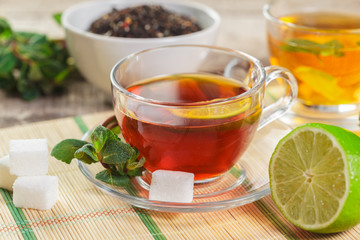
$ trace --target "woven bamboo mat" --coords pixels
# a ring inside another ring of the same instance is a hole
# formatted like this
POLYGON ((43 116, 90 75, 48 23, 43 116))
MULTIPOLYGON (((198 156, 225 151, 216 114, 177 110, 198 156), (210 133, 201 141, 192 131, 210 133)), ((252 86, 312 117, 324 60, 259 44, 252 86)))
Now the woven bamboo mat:
MULTIPOLYGON (((227 210, 205 213, 166 213, 140 209, 108 196, 93 186, 80 172, 75 162, 70 165, 64 164, 50 157, 49 175, 57 175, 59 179, 59 186, 60 194, 58 202, 51 210, 43 211, 15 208, 12 201, 12 193, 0 188, 0 239, 313 239, 360 239, 360 225, 344 233, 327 235, 313 234, 302 230, 288 223, 278 212, 270 196, 264 198, 253 203, 227 210)), ((112 112, 103 112, 94 114, 36 123, 10 128, 0 129, 0 157, 8 153, 8 143, 9 139, 32 138, 47 138, 50 149, 61 140, 67 138, 80 138, 90 128, 96 126, 99 122, 112 114, 112 112)))

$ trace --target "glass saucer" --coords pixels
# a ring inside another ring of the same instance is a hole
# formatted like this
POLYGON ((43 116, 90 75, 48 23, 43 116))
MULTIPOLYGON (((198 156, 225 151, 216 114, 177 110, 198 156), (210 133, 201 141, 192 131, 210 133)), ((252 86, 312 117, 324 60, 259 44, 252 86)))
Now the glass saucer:
POLYGON ((302 108, 294 104, 294 108, 289 111, 283 116, 281 120, 285 123, 292 127, 299 126, 308 123, 312 123, 314 122, 326 124, 338 126, 347 129, 351 131, 356 132, 360 131, 359 118, 359 112, 343 114, 332 114, 320 112, 312 111, 306 111, 302 108))
MULTIPOLYGON (((304 105, 301 101, 296 101, 291 108, 286 114, 282 116, 281 121, 293 128, 308 123, 320 123, 334 125, 356 132, 360 132, 359 110, 360 106, 357 106, 357 108, 348 108, 348 105, 329 106, 325 109, 321 109, 319 106, 313 108, 309 106, 304 105), (332 109, 334 111, 329 111, 332 109)), ((283 95, 283 87, 275 82, 272 82, 272 85, 266 88, 265 103, 270 104, 277 100, 279 96, 283 95)))
MULTIPOLYGON (((151 181, 151 173, 145 171, 143 176, 131 179, 131 185, 127 187, 118 187, 110 185, 96 179, 94 175, 104 169, 100 163, 88 165, 78 161, 78 166, 80 170, 89 181, 98 188, 111 196, 137 207, 153 210, 168 212, 207 212, 232 208, 250 203, 260 199, 270 194, 268 170, 268 166, 271 155, 276 145, 280 139, 288 133, 291 129, 288 125, 278 120, 271 123, 258 131, 255 136, 251 144, 245 153, 231 170, 214 180, 209 182, 195 184, 194 189, 194 198, 192 203, 176 203, 170 202, 152 201, 148 199, 149 193, 149 185, 151 181)), ((89 141, 89 132, 83 136, 83 140, 89 141)))

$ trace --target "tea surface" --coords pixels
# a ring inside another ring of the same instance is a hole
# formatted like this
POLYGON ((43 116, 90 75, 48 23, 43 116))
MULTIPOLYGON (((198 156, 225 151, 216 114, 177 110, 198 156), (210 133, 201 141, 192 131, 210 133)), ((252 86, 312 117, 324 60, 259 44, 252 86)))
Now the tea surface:
POLYGON ((251 100, 247 99, 226 105, 220 104, 215 107, 204 106, 200 108, 189 107, 185 109, 181 106, 196 102, 204 104, 235 96, 247 91, 243 85, 236 81, 221 77, 211 75, 191 74, 183 74, 151 79, 144 81, 140 84, 129 87, 128 90, 140 96, 169 103, 175 107, 164 108, 149 106, 139 106, 133 102, 128 103, 128 108, 135 109, 132 117, 120 113, 119 124, 121 126, 123 135, 126 141, 138 148, 140 152, 146 159, 145 167, 151 172, 158 169, 184 171, 194 173, 196 181, 217 176, 227 171, 233 166, 249 144, 257 127, 261 109, 257 106, 251 106, 251 100))
POLYGON ((319 29, 317 31, 285 26, 282 26, 277 29, 278 35, 269 32, 268 36, 271 56, 270 61, 272 65, 279 65, 289 69, 295 76, 298 82, 299 88, 299 98, 307 104, 312 105, 332 105, 354 103, 360 102, 360 66, 358 63, 360 60, 360 35, 359 31, 353 31, 360 28, 360 16, 348 15, 326 12, 312 12, 280 17, 281 21, 315 29, 319 29))
POLYGON ((355 15, 351 15, 333 12, 307 12, 301 13, 288 16, 281 17, 280 19, 285 22, 292 23, 301 26, 309 27, 319 29, 332 29, 336 30, 355 29, 360 29, 360 16, 355 15))
POLYGON ((129 87, 127 90, 135 94, 146 98, 164 102, 175 103, 192 103, 210 101, 228 98, 236 96, 247 91, 246 87, 235 80, 213 75, 191 74, 180 74, 176 75, 166 76, 145 80, 134 86, 129 87))

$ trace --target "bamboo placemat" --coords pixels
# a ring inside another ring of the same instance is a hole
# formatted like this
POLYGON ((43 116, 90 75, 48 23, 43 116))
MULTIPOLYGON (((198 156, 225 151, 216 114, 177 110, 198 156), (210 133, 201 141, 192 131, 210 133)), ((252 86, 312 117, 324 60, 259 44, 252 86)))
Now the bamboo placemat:
MULTIPOLYGON (((0 239, 314 239, 360 239, 360 225, 343 233, 323 235, 306 232, 292 225, 283 218, 276 208, 270 196, 264 198, 253 203, 227 210, 205 213, 166 213, 140 209, 108 196, 93 186, 81 173, 74 161, 71 165, 67 165, 50 157, 49 162, 49 175, 55 175, 59 177, 59 200, 52 209, 45 211, 15 208, 12 201, 12 193, 0 188, 0 239)), ((50 149, 61 140, 67 138, 80 138, 88 129, 93 127, 113 113, 111 111, 88 115, 36 123, 4 129, 0 129, 0 157, 8 153, 8 143, 9 139, 32 138, 47 138, 50 149)))

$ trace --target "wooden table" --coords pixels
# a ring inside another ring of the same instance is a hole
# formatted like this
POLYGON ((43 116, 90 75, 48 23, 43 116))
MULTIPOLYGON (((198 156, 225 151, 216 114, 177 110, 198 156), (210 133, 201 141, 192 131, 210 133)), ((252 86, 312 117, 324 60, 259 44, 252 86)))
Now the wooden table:
MULTIPOLYGON (((67 92, 60 96, 52 96, 40 98, 31 102, 27 102, 15 97, 9 96, 0 90, 0 128, 12 126, 38 121, 97 112, 112 109, 111 96, 101 92, 99 93, 96 88, 80 78, 74 80, 69 84, 67 92)), ((247 0, 197 0, 208 5, 216 10, 221 15, 222 21, 217 41, 217 45, 231 48, 246 52, 260 59, 266 66, 267 62, 267 52, 265 30, 265 21, 262 15, 262 7, 266 1, 262 0, 251 1, 247 0)), ((52 13, 61 12, 70 6, 78 2, 85 2, 85 0, 35 0, 31 1, 23 0, 0 0, 0 15, 6 18, 10 23, 15 31, 27 31, 45 33, 51 38, 64 38, 64 32, 62 28, 58 26, 52 18, 52 13)))

